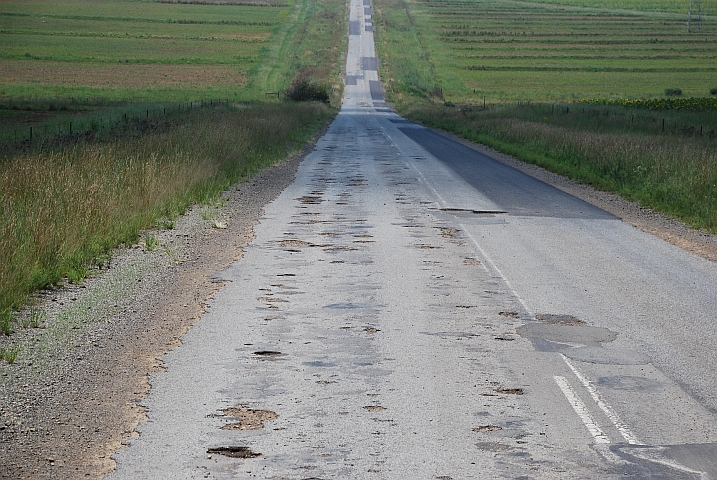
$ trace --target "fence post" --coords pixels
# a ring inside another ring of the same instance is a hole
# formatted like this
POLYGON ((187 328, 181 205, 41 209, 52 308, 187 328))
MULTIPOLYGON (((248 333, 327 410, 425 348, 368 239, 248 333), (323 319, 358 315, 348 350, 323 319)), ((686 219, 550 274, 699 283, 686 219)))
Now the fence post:
POLYGON ((665 127, 665 120, 663 117, 662 122, 662 132, 664 135, 665 127))
POLYGON ((30 133, 29 140, 30 144, 32 144, 33 134, 33 127, 30 127, 30 133))
POLYGON ((72 135, 72 123, 70 120, 69 125, 69 134, 72 135))

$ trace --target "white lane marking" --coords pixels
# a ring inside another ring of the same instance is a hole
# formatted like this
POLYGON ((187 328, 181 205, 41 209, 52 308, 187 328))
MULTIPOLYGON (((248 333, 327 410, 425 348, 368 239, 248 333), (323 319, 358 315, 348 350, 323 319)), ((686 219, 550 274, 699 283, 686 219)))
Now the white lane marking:
MULTIPOLYGON (((595 439, 596 449, 603 457, 614 464, 631 464, 608 449, 610 441, 591 416, 585 405, 576 394, 565 378, 560 376, 553 377, 573 408, 595 439)), ((568 359, 564 354, 560 354, 565 362, 581 383, 588 391, 598 406, 606 415, 627 442, 634 445, 642 445, 627 425, 623 423, 608 403, 603 400, 596 388, 568 359)), ((530 317, 535 318, 534 314, 528 307, 507 278, 473 236, 466 228, 464 224, 459 223, 458 225, 481 254, 485 268, 501 278, 523 309, 530 317)), ((397 155, 404 157, 411 166, 418 174, 426 186, 431 189, 442 204, 446 204, 443 198, 417 167, 410 161, 409 156, 405 155, 388 133, 381 127, 385 135, 400 153, 397 155)), ((634 455, 640 458, 662 464, 681 471, 699 474, 703 480, 708 479, 703 472, 696 471, 667 459, 662 458, 634 455)))
POLYGON ((590 414, 585 405, 575 393, 565 378, 561 376, 554 376, 555 381, 564 394, 568 401, 593 437, 596 444, 609 444, 610 440, 600 428, 590 414))
POLYGON ((568 366, 578 379, 588 391, 598 406, 610 420, 628 444, 641 444, 641 443, 627 425, 622 421, 609 404, 602 399, 597 389, 569 360, 562 352, 560 355, 568 366))
POLYGON ((469 238, 474 245, 478 250, 483 258, 485 266, 494 274, 501 278, 510 291, 520 304, 525 312, 530 318, 535 319, 535 315, 527 306, 524 300, 520 296, 509 280, 492 260, 485 250, 480 245, 470 232, 469 232, 464 224, 459 224, 462 230, 469 238))

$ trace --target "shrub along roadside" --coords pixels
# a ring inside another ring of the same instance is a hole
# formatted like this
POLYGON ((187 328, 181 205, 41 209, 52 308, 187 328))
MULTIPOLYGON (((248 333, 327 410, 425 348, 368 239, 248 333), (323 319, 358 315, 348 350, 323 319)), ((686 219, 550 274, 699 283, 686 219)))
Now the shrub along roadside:
POLYGON ((141 230, 154 224, 163 217, 171 218, 181 213, 191 204, 208 202, 233 183, 248 178, 259 170, 298 150, 313 134, 330 120, 335 112, 323 104, 301 103, 243 107, 225 106, 220 108, 194 111, 191 115, 158 120, 159 124, 139 137, 124 134, 102 142, 84 142, 49 151, 29 153, 0 159, 0 330, 8 335, 12 329, 12 310, 20 306, 31 292, 57 282, 66 276, 71 281, 80 281, 87 273, 87 268, 116 245, 135 243, 141 230))
POLYGON ((434 105, 414 105, 405 107, 403 114, 428 126, 442 129, 472 141, 484 144, 502 152, 603 190, 611 191, 631 200, 638 201, 642 206, 660 211, 678 218, 695 227, 717 234, 717 151, 714 147, 714 140, 706 138, 599 131, 595 128, 551 124, 546 117, 535 119, 520 118, 520 107, 508 106, 487 110, 462 110, 434 105))

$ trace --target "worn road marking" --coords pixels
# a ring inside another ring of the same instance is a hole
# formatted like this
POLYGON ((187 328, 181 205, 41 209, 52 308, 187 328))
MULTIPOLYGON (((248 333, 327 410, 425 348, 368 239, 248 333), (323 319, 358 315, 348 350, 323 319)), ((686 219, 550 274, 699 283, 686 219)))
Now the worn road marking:
POLYGON ((585 405, 575 393, 565 378, 561 376, 554 376, 555 381, 567 399, 568 401, 593 437, 596 444, 609 444, 610 440, 601 429, 590 414, 585 405))
POLYGON ((560 355, 571 370, 587 390, 600 409, 604 412, 625 440, 630 444, 639 445, 641 443, 629 428, 619 417, 608 403, 603 400, 597 389, 569 360, 562 352, 560 355))

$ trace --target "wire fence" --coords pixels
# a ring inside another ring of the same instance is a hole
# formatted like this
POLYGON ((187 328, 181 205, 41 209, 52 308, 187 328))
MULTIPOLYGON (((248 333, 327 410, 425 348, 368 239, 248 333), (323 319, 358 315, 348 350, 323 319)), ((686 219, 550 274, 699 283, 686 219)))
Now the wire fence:
POLYGON ((615 123, 628 130, 632 129, 644 131, 648 133, 688 137, 697 137, 712 140, 717 140, 717 127, 714 121, 708 121, 702 124, 688 123, 679 117, 679 112, 673 112, 673 116, 661 115, 659 110, 652 111, 644 109, 629 109, 618 106, 593 105, 578 103, 547 103, 527 101, 487 103, 483 96, 483 103, 460 107, 462 111, 487 110, 494 110, 512 107, 523 107, 552 116, 559 115, 573 115, 589 119, 615 123))
POLYGON ((49 142, 91 134, 102 134, 123 125, 149 120, 185 112, 189 112, 195 109, 229 104, 229 100, 213 99, 171 104, 166 104, 139 109, 135 107, 124 111, 117 109, 100 114, 94 114, 83 117, 77 115, 60 121, 22 127, 16 125, 0 128, 0 145, 6 148, 28 148, 49 142))

